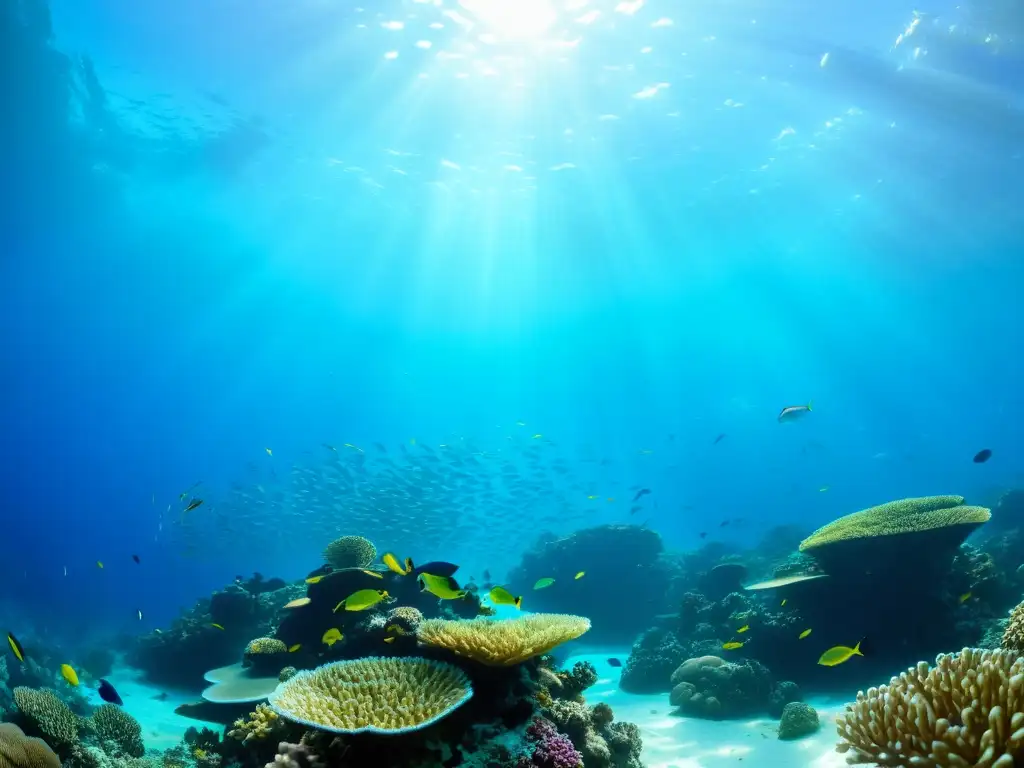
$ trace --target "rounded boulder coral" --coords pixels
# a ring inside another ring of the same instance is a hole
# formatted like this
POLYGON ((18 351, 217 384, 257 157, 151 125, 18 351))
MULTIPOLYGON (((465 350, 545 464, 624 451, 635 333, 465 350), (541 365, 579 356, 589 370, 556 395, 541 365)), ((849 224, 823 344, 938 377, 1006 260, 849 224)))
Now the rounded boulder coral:
POLYGON ((456 654, 489 666, 512 666, 546 653, 564 643, 579 637, 590 629, 590 621, 583 617, 561 614, 534 614, 505 620, 480 619, 455 621, 438 619, 427 620, 421 623, 416 636, 425 645, 446 649, 456 654))
POLYGON ((61 761, 45 741, 37 738, 26 736, 17 725, 10 723, 0 723, 0 768, 60 768, 61 761))
POLYGON ((859 693, 837 722, 841 740, 837 747, 849 763, 928 768, 951 766, 985 766, 989 768, 1012 768, 1024 761, 1024 658, 1013 652, 964 648, 960 653, 939 655, 934 666, 921 662, 884 685, 859 693))
POLYGON ((710 718, 730 717, 753 713, 766 709, 771 689, 770 672, 758 662, 750 659, 739 662, 727 662, 716 656, 704 656, 687 660, 672 674, 673 689, 670 695, 670 705, 678 707, 680 712, 694 716, 710 718))
POLYGON ((302 671, 280 685, 269 697, 270 707, 285 719, 308 727, 335 733, 360 733, 395 734, 420 730, 444 718, 471 698, 473 691, 468 677, 458 668, 445 663, 419 658, 397 658, 370 657, 331 663, 309 671, 302 671))
POLYGON ((791 702, 786 704, 782 711, 778 733, 778 738, 784 740, 796 739, 816 732, 819 727, 819 718, 816 710, 802 702, 791 702))
POLYGON ((360 568, 366 568, 376 559, 377 551, 372 542, 362 536, 343 536, 329 543, 323 553, 324 560, 335 569, 360 568))
POLYGON ((1000 645, 1003 649, 1020 653, 1024 653, 1024 602, 1020 602, 1010 613, 1008 622, 1002 636, 1000 645))

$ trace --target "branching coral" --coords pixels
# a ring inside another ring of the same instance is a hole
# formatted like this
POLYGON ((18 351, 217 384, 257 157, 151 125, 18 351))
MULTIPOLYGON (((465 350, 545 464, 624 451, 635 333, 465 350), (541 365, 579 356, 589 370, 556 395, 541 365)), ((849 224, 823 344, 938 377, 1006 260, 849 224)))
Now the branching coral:
POLYGON ((420 642, 430 646, 444 648, 456 654, 490 666, 512 666, 545 653, 566 642, 577 638, 590 629, 590 621, 583 617, 560 614, 535 614, 504 620, 477 619, 466 621, 453 621, 438 619, 423 621, 416 634, 420 642))
POLYGON ((61 761, 49 746, 40 739, 26 736, 17 725, 9 723, 0 723, 0 768, 60 768, 61 761))
POLYGON ((326 562, 336 569, 355 568, 366 568, 376 559, 377 551, 372 542, 362 536, 345 536, 334 540, 325 549, 323 555, 326 562))
POLYGON ((228 731, 228 736, 247 744, 252 741, 260 741, 269 738, 279 732, 283 724, 278 714, 266 704, 260 703, 249 716, 249 720, 240 718, 235 721, 232 729, 228 731))
POLYGON ((1020 602, 1010 613, 1010 616, 1001 641, 1001 647, 1006 650, 1013 651, 1019 653, 1024 653, 1024 602, 1020 602))
POLYGON ((113 704, 105 703, 98 708, 92 718, 92 722, 101 741, 113 742, 124 755, 132 757, 142 757, 145 753, 141 732, 141 726, 135 718, 124 710, 113 704))
POLYGON ((1010 651, 965 649, 959 653, 938 655, 934 668, 924 661, 891 680, 889 684, 858 693, 856 702, 847 705, 845 713, 838 720, 839 752, 848 753, 846 762, 922 768, 957 766, 986 766, 990 768, 1011 768, 1024 758, 1024 658, 1010 651))
POLYGON ((270 697, 270 706, 284 718, 309 727, 336 733, 369 732, 383 734, 402 733, 421 729, 444 718, 472 696, 472 687, 466 674, 452 665, 420 658, 396 658, 370 657, 325 665, 311 671, 302 671, 278 687, 270 697))
POLYGON ((51 689, 33 689, 25 687, 16 687, 13 692, 14 702, 28 723, 58 752, 69 749, 79 742, 78 719, 66 704, 51 689))

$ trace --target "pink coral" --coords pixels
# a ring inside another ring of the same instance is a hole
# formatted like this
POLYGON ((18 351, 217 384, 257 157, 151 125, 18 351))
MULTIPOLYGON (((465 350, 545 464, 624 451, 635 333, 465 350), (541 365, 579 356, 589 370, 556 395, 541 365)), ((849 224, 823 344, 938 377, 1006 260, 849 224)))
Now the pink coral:
POLYGON ((576 750, 569 738, 558 731, 553 724, 543 718, 535 718, 526 729, 526 740, 533 747, 531 755, 520 757, 517 768, 583 768, 583 759, 581 753, 576 750))

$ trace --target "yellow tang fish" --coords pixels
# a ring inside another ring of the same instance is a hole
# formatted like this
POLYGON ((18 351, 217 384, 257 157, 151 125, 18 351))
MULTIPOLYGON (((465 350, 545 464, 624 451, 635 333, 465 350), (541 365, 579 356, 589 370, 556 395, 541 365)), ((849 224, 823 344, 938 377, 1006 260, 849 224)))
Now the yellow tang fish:
POLYGON ((291 609, 305 606, 311 603, 311 599, 308 597, 302 597, 291 601, 284 605, 284 608, 291 609))
MULTIPOLYGON (((400 575, 407 575, 411 569, 404 567, 398 560, 394 554, 390 552, 386 552, 382 557, 382 561, 391 571, 400 575)), ((407 561, 407 565, 411 565, 411 561, 407 561)))
POLYGON ((288 648, 288 653, 293 653, 299 651, 301 648, 301 644, 294 644, 288 648))
POLYGON ((799 634, 798 639, 804 639, 809 636, 812 632, 812 628, 810 628, 803 631, 799 634))
POLYGON ((25 656, 23 648, 20 643, 12 633, 7 633, 7 639, 9 644, 18 661, 24 663, 25 659, 25 656))
POLYGON ((385 630, 386 633, 393 633, 400 636, 405 636, 409 634, 405 629, 398 625, 393 624, 386 627, 385 630))
POLYGON ((211 627, 219 630, 224 631, 225 629, 221 624, 217 623, 211 623, 210 625, 211 627))
POLYGON ((574 579, 577 580, 581 579, 585 574, 585 571, 580 571, 575 575, 574 579))
POLYGON ((358 611, 367 609, 375 605, 388 598, 389 594, 384 590, 363 589, 356 592, 338 603, 334 610, 336 613, 343 605, 346 611, 358 611))
POLYGON ((62 664, 60 668, 61 673, 64 678, 71 686, 76 687, 79 685, 79 680, 76 672, 69 664, 62 664))
POLYGON ((780 604, 780 607, 784 607, 786 605, 787 601, 786 599, 783 599, 780 604))
POLYGON ((501 605, 512 605, 521 610, 522 596, 513 596, 506 588, 499 586, 494 586, 489 593, 489 597, 494 604, 501 605))
POLYGON ((737 633, 743 633, 748 631, 749 629, 749 625, 744 625, 735 631, 737 631, 737 633))
POLYGON ((383 574, 379 572, 363 569, 362 570, 363 573, 374 578, 383 579, 383 574))
POLYGON ((972 592, 967 592, 963 594, 958 598, 960 604, 967 602, 972 596, 972 592))
POLYGON ((341 632, 338 628, 330 628, 322 635, 322 642, 330 647, 332 647, 337 642, 343 639, 343 636, 341 632))
POLYGON ((390 637, 386 637, 383 642, 388 643, 393 643, 395 639, 395 637, 391 636, 390 637))
POLYGON ((310 584, 316 584, 323 580, 324 576, 322 575, 318 575, 305 579, 305 583, 310 584))
POLYGON ((440 599, 449 600, 462 598, 467 594, 465 590, 458 589, 453 589, 448 578, 438 576, 426 573, 421 573, 418 577, 418 581, 421 587, 421 592, 428 592, 440 599))
POLYGON ((545 577, 536 581, 532 589, 536 590, 543 589, 550 586, 555 583, 555 578, 545 577))
POLYGON ((725 650, 734 650, 743 647, 744 643, 736 641, 731 641, 723 644, 722 648, 725 650))
POLYGON ((818 665, 831 666, 835 666, 844 662, 856 655, 864 656, 860 649, 860 641, 852 648, 841 646, 836 646, 824 652, 818 661, 818 665))

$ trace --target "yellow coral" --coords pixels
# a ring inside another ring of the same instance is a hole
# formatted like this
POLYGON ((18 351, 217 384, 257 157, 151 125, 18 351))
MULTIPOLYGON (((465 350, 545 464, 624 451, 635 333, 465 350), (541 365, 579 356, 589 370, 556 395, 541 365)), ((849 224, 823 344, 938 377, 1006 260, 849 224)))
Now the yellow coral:
POLYGON ((459 655, 489 666, 511 666, 548 652, 565 642, 578 638, 590 629, 590 621, 583 617, 561 614, 533 614, 505 620, 476 619, 467 621, 433 619, 422 622, 417 633, 418 640, 426 645, 444 648, 459 655))
POLYGON ((249 641, 244 651, 245 655, 259 655, 287 653, 287 647, 285 643, 278 639, 270 637, 260 637, 249 641))
POLYGON ((1002 650, 963 649, 959 654, 941 654, 933 667, 924 662, 892 679, 889 684, 858 693, 856 702, 847 705, 845 714, 838 718, 839 752, 848 753, 847 762, 922 768, 957 766, 984 766, 988 768, 1013 768, 1016 760, 1024 760, 1024 657, 1002 650))
POLYGON ((1014 651, 1020 653, 1024 653, 1024 602, 1020 602, 1010 613, 1009 620, 1001 641, 1001 647, 1006 650, 1014 651))
POLYGON ((9 723, 0 723, 0 768, 60 768, 61 761, 49 746, 40 739, 26 736, 17 725, 9 723))
POLYGON ((890 502, 844 516, 818 529, 800 544, 799 551, 806 551, 845 541, 911 533, 920 533, 936 529, 960 526, 976 527, 988 521, 991 516, 990 510, 981 507, 965 506, 963 496, 934 496, 933 497, 911 498, 890 502))
POLYGON ((239 719, 234 722, 232 730, 228 731, 228 736, 246 743, 263 740, 272 736, 282 723, 279 716, 272 708, 261 702, 249 716, 250 720, 239 719))
POLYGON ((23 716, 46 740, 50 745, 59 750, 69 748, 78 743, 78 720, 68 706, 51 689, 33 689, 25 687, 16 687, 13 691, 14 702, 23 716))
POLYGON ((369 657, 331 663, 310 671, 302 671, 278 687, 269 699, 270 706, 285 719, 312 728, 337 733, 371 732, 381 734, 396 734, 419 730, 443 718, 472 697, 472 686, 466 674, 452 665, 420 658, 369 657))
POLYGON ((332 541, 325 549, 323 555, 326 562, 336 569, 357 568, 366 568, 375 560, 377 552, 375 546, 367 539, 360 536, 345 536, 332 541))

